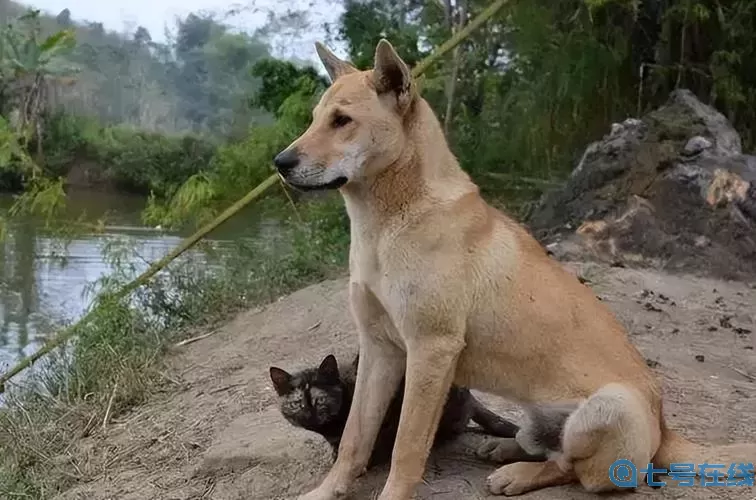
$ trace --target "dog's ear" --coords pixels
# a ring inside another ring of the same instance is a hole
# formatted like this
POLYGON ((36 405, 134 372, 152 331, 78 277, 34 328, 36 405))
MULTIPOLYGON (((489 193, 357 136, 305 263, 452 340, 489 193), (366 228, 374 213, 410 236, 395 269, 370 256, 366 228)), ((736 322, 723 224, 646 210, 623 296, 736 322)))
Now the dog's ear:
POLYGON ((319 366, 318 373, 329 381, 335 382, 339 380, 339 370, 337 361, 333 354, 328 354, 330 355, 326 356, 319 366))
POLYGON ((269 368, 270 377, 273 384, 274 388, 279 396, 282 396, 292 391, 291 380, 291 375, 284 370, 274 366, 269 368))
POLYGON ((387 40, 381 39, 376 47, 373 74, 374 84, 379 95, 392 93, 396 98, 398 106, 402 113, 406 110, 413 99, 415 94, 415 89, 410 70, 406 63, 402 60, 393 47, 387 40))
POLYGON ((327 48, 326 46, 319 42, 315 42, 316 51, 328 74, 332 82, 343 75, 357 71, 355 67, 348 63, 340 59, 327 48))

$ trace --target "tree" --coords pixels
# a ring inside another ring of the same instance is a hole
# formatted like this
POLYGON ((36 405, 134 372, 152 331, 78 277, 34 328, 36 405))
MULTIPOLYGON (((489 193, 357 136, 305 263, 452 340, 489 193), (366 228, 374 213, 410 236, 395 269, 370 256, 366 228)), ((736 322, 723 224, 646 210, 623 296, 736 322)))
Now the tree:
POLYGON ((56 17, 56 23, 61 26, 65 27, 69 27, 72 25, 71 14, 70 10, 68 8, 64 8, 56 17))
POLYGON ((415 21, 422 10, 422 2, 413 1, 403 2, 401 7, 397 7, 398 3, 387 0, 345 0, 345 9, 338 26, 338 38, 348 44, 350 61, 358 68, 365 69, 372 66, 375 47, 381 38, 389 38, 396 47, 401 47, 403 59, 411 66, 427 55, 428 51, 419 49, 419 43, 424 27, 415 21))
MULTIPOLYGON (((449 37, 453 36, 467 24, 468 18, 468 9, 467 0, 438 0, 439 5, 443 10, 447 28, 449 33, 449 37)), ((446 91, 446 97, 447 101, 443 125, 445 135, 449 134, 454 108, 454 101, 460 67, 460 56, 462 48, 458 45, 452 52, 451 70, 448 79, 446 91)))
POLYGON ((317 73, 313 67, 298 67, 289 62, 270 58, 259 61, 253 68, 252 74, 261 79, 261 84, 258 90, 251 99, 251 106, 258 107, 266 110, 280 119, 284 101, 289 97, 308 85, 303 81, 308 80, 318 88, 326 88, 329 82, 317 73))
POLYGON ((148 30, 142 26, 138 26, 134 34, 134 41, 139 45, 146 45, 148 44, 153 40, 148 30))
POLYGON ((47 84, 51 80, 70 75, 73 71, 71 65, 61 56, 76 44, 73 30, 62 30, 42 39, 40 35, 39 11, 31 9, 19 19, 20 26, 10 25, 0 33, 0 39, 3 46, 1 64, 2 74, 12 77, 16 102, 14 112, 18 119, 14 125, 26 141, 36 140, 38 158, 42 157, 42 114, 45 108, 47 84))

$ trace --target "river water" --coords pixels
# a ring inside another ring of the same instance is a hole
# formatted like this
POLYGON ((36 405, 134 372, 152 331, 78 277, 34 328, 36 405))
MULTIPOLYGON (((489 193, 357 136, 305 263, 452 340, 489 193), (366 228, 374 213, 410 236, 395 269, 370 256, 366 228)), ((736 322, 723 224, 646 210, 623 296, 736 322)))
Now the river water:
MULTIPOLYGON (((32 353, 54 329, 53 324, 63 321, 74 321, 86 310, 92 297, 88 295, 88 285, 100 277, 112 273, 112 268, 103 255, 103 245, 114 236, 129 237, 136 246, 141 259, 137 266, 140 273, 151 262, 160 258, 172 250, 188 233, 169 232, 145 226, 139 218, 147 200, 141 197, 99 192, 69 192, 68 210, 73 218, 85 211, 88 221, 107 215, 106 229, 104 233, 84 236, 74 239, 64 252, 54 239, 42 233, 38 222, 27 220, 7 226, 5 239, 0 242, 0 374, 23 357, 32 353)), ((211 234, 209 240, 222 244, 240 238, 254 237, 259 229, 240 213, 211 234)), ((13 202, 11 195, 0 195, 0 213, 5 214, 13 202)))

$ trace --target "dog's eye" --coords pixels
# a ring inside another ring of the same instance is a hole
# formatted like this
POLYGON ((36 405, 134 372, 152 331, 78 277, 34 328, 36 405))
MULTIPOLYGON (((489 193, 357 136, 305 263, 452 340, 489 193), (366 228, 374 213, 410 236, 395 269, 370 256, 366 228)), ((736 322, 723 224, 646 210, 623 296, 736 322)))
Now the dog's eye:
POLYGON ((339 128, 344 126, 351 122, 352 120, 351 118, 345 115, 341 114, 336 114, 333 119, 332 124, 334 128, 339 128))

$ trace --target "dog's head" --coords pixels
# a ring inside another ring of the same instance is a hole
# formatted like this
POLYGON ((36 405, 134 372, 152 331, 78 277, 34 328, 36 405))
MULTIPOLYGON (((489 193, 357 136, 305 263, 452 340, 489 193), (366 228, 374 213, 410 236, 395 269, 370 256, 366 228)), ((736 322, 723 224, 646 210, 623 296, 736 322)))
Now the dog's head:
POLYGON ((274 162, 281 176, 293 187, 305 190, 340 188, 348 183, 358 183, 375 175, 396 161, 402 153, 406 139, 405 118, 417 95, 408 66, 399 56, 388 41, 381 39, 376 48, 373 70, 359 71, 347 62, 341 60, 320 43, 316 43, 316 50, 332 82, 313 111, 313 119, 307 130, 290 145, 275 157, 274 162))

